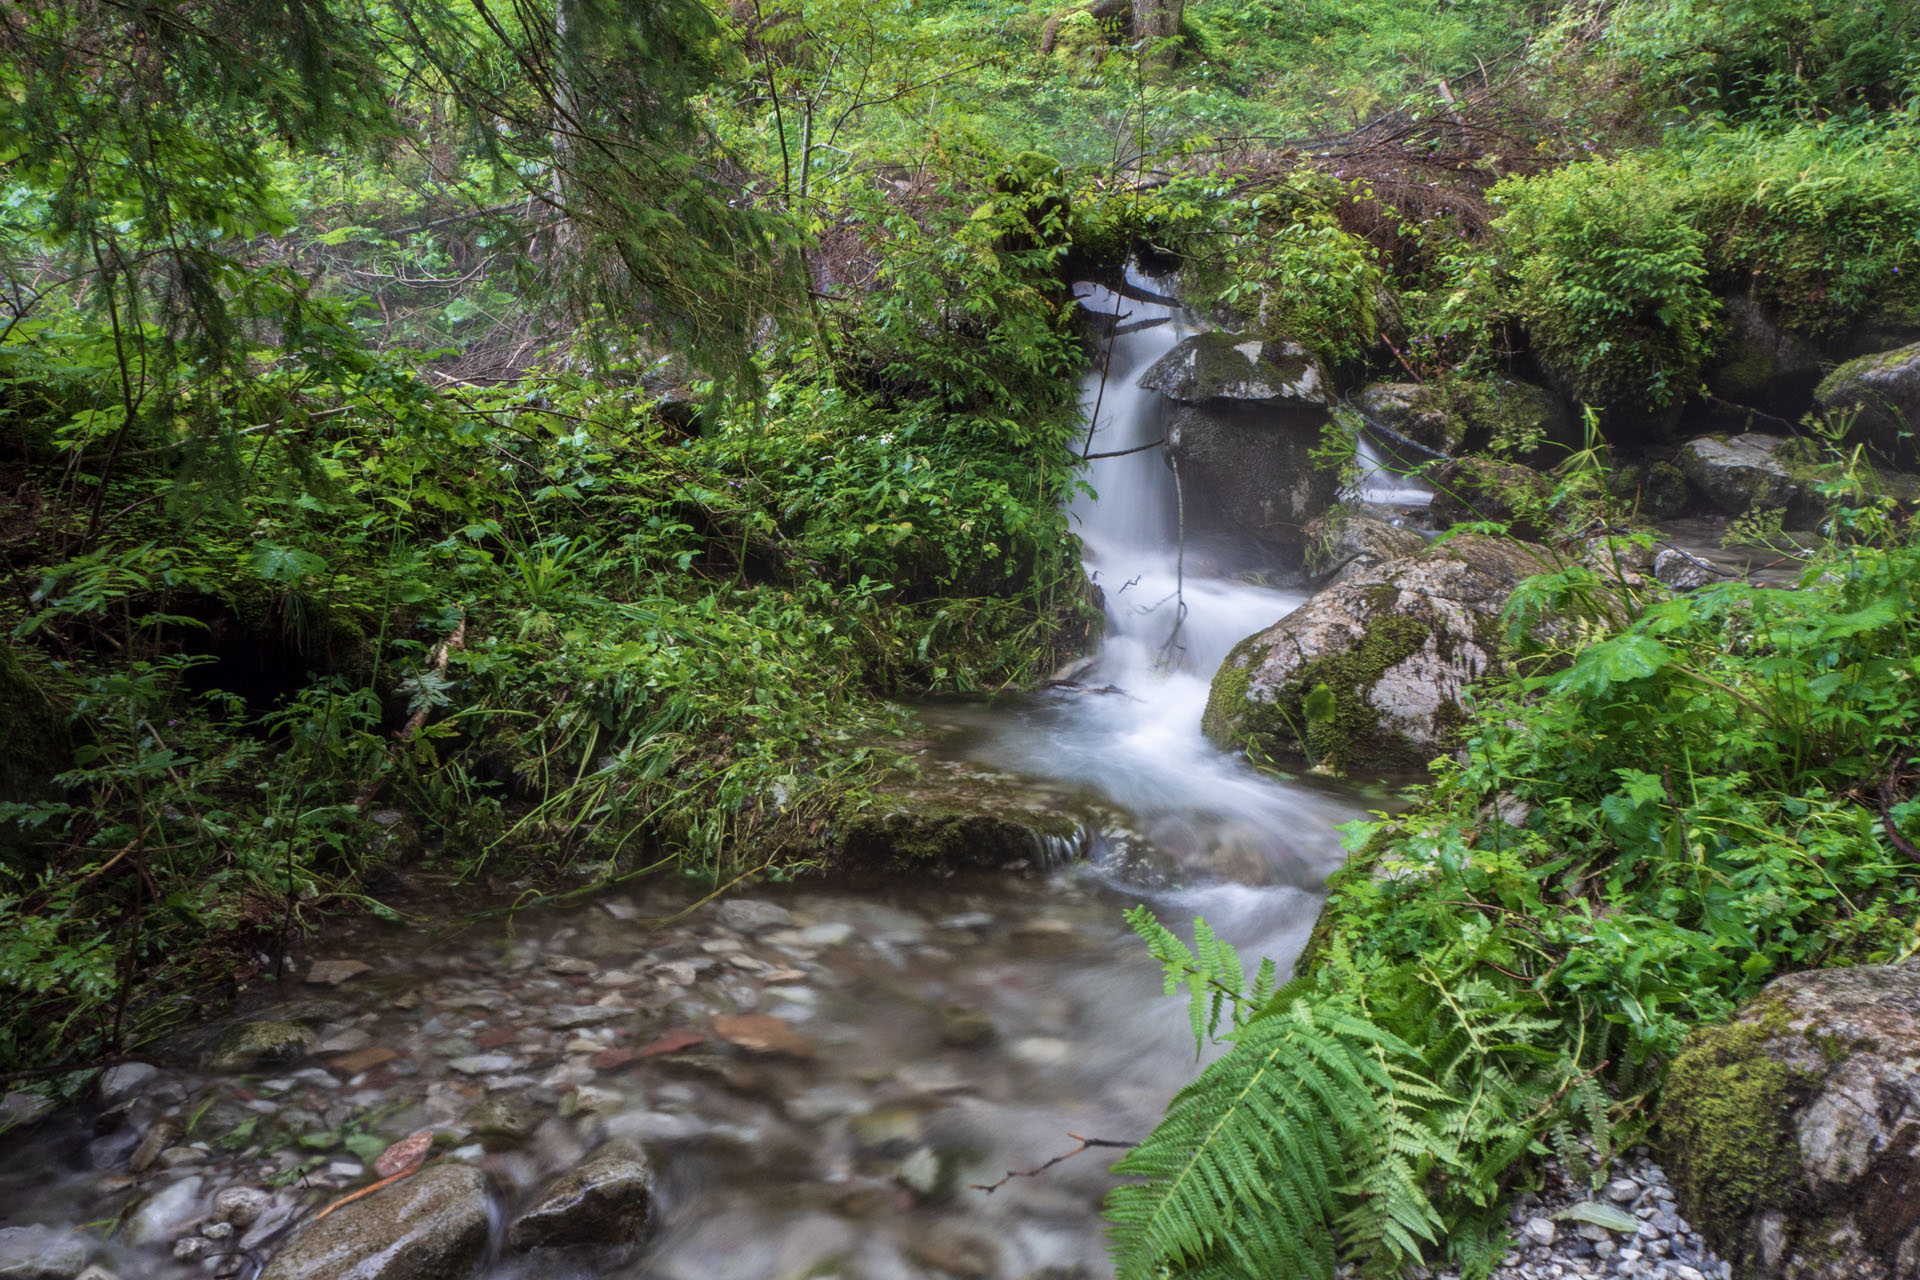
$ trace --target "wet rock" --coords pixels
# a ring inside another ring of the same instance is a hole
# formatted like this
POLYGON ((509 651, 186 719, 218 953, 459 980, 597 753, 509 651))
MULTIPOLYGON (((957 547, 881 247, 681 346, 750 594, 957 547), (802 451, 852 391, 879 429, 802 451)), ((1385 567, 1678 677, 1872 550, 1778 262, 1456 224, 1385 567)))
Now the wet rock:
POLYGON ((116 1065, 103 1072, 98 1083, 98 1097, 103 1104, 111 1106, 139 1093, 160 1073, 158 1068, 147 1063, 133 1062, 116 1065))
POLYGON ((506 1090, 489 1095, 475 1104, 461 1118, 460 1123, 490 1150, 514 1147, 523 1144, 545 1118, 545 1112, 529 1100, 506 1090))
POLYGON ((47 1226, 32 1225, 0 1228, 0 1280, 74 1280, 87 1265, 91 1248, 87 1239, 75 1231, 47 1226))
POLYGON ((1080 848, 1085 835, 1077 820, 1062 814, 1010 804, 955 802, 953 797, 921 799, 914 795, 887 796, 846 823, 838 841, 837 860, 846 870, 921 871, 958 868, 1000 869, 1016 863, 1044 864, 1052 847, 1080 848))
POLYGON ((1920 433, 1920 342, 1852 360, 1840 366, 1819 385, 1814 396, 1818 406, 1828 414, 1853 413, 1849 438, 1859 440, 1900 465, 1911 465, 1920 460, 1912 433, 1920 433))
POLYGON ((191 1175, 159 1190, 142 1203, 127 1221, 120 1237, 132 1245, 152 1244, 180 1234, 201 1215, 200 1202, 203 1178, 191 1175))
POLYGON ((1438 454, 1453 455, 1495 448, 1510 456, 1527 457, 1547 446, 1570 447, 1579 445, 1579 426, 1566 402, 1543 386, 1512 379, 1497 378, 1484 380, 1451 379, 1441 384, 1380 382, 1364 388, 1356 401, 1361 412, 1369 421, 1438 454))
POLYGON ((1451 746, 1466 717, 1460 695, 1467 682, 1501 670, 1508 654, 1501 612, 1519 581, 1552 567, 1543 550, 1470 534, 1375 568, 1321 593, 1271 627, 1236 645, 1213 679, 1202 728, 1217 746, 1249 748, 1272 758, 1306 758, 1342 769, 1364 762, 1370 768, 1419 767, 1451 746))
POLYGON ((488 1203, 485 1182, 478 1170, 463 1164, 441 1164, 426 1167, 400 1182, 364 1198, 344 1204, 338 1210, 301 1228, 272 1258, 259 1280, 464 1280, 485 1254, 489 1230, 488 1203))
POLYGON ((599 966, 592 961, 583 958, 560 955, 548 957, 544 965, 548 972, 561 975, 590 975, 598 972, 599 966))
POLYGON ((7 1092, 0 1100, 0 1132, 32 1124, 43 1118, 55 1109, 55 1102, 41 1095, 24 1092, 7 1092))
POLYGON ((948 1229, 938 1229, 910 1243, 907 1251, 913 1259, 931 1270, 962 1280, 982 1280, 998 1272, 1001 1252, 992 1241, 982 1236, 948 1229))
POLYGON ((183 1131, 180 1121, 171 1117, 166 1117, 155 1122, 144 1133, 128 1161, 128 1169, 135 1174, 144 1173, 155 1164, 162 1152, 172 1145, 183 1131))
POLYGON ((1654 576, 1662 583, 1677 591, 1693 591, 1717 581, 1720 575, 1711 564, 1686 552, 1673 548, 1664 548, 1655 556, 1653 567, 1654 576))
POLYGON ((1541 1246, 1550 1246, 1555 1242, 1557 1235, 1557 1226, 1552 1220, 1542 1217, 1534 1217, 1527 1220, 1521 1228, 1520 1236, 1525 1243, 1541 1246))
POLYGON ((373 971, 371 965, 359 960, 323 960, 314 962, 310 967, 304 980, 309 984, 336 987, 362 974, 373 971))
POLYGON ((1461 457, 1445 463, 1430 475, 1435 493, 1429 510, 1441 527, 1468 522, 1489 522, 1507 525, 1512 535, 1523 539, 1545 538, 1555 523, 1550 507, 1555 487, 1545 475, 1519 464, 1480 457, 1461 457))
POLYGON ((790 927, 793 922, 792 913, 779 905, 761 900, 733 898, 722 902, 715 911, 716 922, 724 928, 744 934, 756 934, 773 929, 790 927))
POLYGON ((258 1067, 291 1063, 308 1054, 317 1044, 314 1033, 297 1022, 286 1020, 268 1020, 244 1023, 231 1030, 208 1057, 207 1065, 210 1070, 225 1072, 247 1071, 258 1067))
POLYGON ((941 1038, 943 1043, 951 1047, 970 1050, 985 1047, 997 1037, 993 1021, 984 1011, 966 1006, 947 1006, 940 1011, 941 1038))
POLYGON ((1682 444, 1676 461, 1688 480, 1718 511, 1733 517, 1753 511, 1780 511, 1788 528, 1806 528, 1817 522, 1823 508, 1815 492, 1790 470, 1789 460, 1795 456, 1791 442, 1783 437, 1750 432, 1741 435, 1700 437, 1682 444))
POLYGON ((349 1077, 396 1060, 401 1056, 393 1049, 377 1045, 340 1054, 332 1059, 330 1065, 349 1077))
POLYGON ((837 921, 824 922, 809 926, 799 931, 799 940, 803 945, 811 947, 828 948, 840 946, 850 940, 854 932, 852 925, 837 921))
POLYGON ((646 1237, 653 1217, 652 1174, 645 1154, 637 1144, 618 1139, 605 1143, 577 1167, 548 1184, 535 1201, 508 1229, 508 1243, 520 1251, 552 1246, 636 1244, 646 1237))
POLYGON ((449 1068, 462 1074, 473 1076, 502 1073, 511 1069, 517 1060, 512 1056, 503 1054, 476 1054, 452 1058, 448 1063, 449 1068))
MULTIPOLYGON (((1696 1031, 1671 1069, 1660 1118, 1672 1179, 1686 1216, 1741 1272, 1762 1280, 1779 1277, 1910 1276, 1920 1264, 1920 1163, 1912 1154, 1920 1131, 1920 961, 1896 966, 1870 966, 1796 974, 1775 980, 1726 1026, 1696 1031)), ((1654 1216, 1655 1231, 1664 1215, 1673 1231, 1684 1231, 1685 1222, 1670 1214, 1654 1216)))
POLYGON ((266 1191, 248 1186, 233 1186, 222 1189, 214 1198, 213 1211, 215 1220, 243 1230, 253 1225, 272 1203, 272 1196, 266 1191))
POLYGON ((806 1058, 814 1056, 813 1046, 784 1020, 765 1014, 740 1014, 736 1015, 718 1015, 713 1020, 714 1032, 722 1039, 751 1053, 806 1058))
POLYGON ((1309 541, 1307 567, 1313 582, 1319 586, 1331 586, 1378 565, 1419 553, 1427 546, 1426 540, 1413 530, 1395 526, 1346 508, 1339 508, 1309 523, 1305 531, 1309 541))

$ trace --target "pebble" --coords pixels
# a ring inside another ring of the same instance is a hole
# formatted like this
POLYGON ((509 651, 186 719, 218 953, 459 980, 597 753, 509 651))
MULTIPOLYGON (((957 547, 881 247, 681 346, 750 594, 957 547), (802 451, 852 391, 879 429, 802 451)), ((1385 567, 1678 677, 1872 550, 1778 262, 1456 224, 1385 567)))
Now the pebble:
POLYGON ((453 1058, 448 1064, 451 1069, 463 1074, 475 1076, 503 1072, 511 1069, 516 1060, 511 1055, 497 1054, 480 1054, 453 1058))

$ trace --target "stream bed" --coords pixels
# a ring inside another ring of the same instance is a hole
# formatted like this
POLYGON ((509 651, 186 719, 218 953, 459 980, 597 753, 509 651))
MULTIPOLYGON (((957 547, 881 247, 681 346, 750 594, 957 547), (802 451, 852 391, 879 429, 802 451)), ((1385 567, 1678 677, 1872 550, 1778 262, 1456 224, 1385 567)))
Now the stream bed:
POLYGON ((1264 775, 1207 744, 1198 728, 1211 674, 1232 644, 1288 613, 1306 594, 1215 576, 1181 554, 1170 475, 1154 449, 1157 397, 1134 386, 1139 372, 1185 333, 1178 314, 1129 303, 1161 324, 1113 341, 1109 376, 1086 387, 1096 460, 1073 510, 1109 614, 1106 642, 1094 661, 1044 691, 991 706, 925 707, 933 753, 990 785, 1040 785, 1066 798, 1086 835, 1084 861, 862 884, 767 886, 709 903, 670 883, 521 915, 451 936, 369 921, 334 935, 225 1023, 180 1046, 168 1060, 195 1066, 118 1068, 96 1102, 0 1139, 0 1227, 90 1225, 88 1252, 114 1276, 255 1276, 298 1217, 371 1183, 384 1145, 431 1130, 443 1159, 477 1165, 488 1178, 495 1218, 484 1278, 650 1277, 716 1280, 1094 1277, 1109 1274, 1099 1213, 1115 1151, 1101 1146, 1024 1177, 1089 1138, 1120 1144, 1143 1137, 1197 1066, 1183 1001, 1162 996, 1159 970, 1121 918, 1137 902, 1179 928, 1199 914, 1247 956, 1290 965, 1313 924, 1327 876, 1343 858, 1337 826, 1391 802, 1386 791, 1264 775), (515 1253, 502 1247, 503 1224, 547 1181, 611 1138, 637 1142, 653 1166, 655 1232, 640 1249, 515 1253), (280 1026, 282 1064, 246 1052, 243 1024, 280 1026), (252 1209, 236 1217, 215 1209, 230 1187, 253 1188, 252 1209))

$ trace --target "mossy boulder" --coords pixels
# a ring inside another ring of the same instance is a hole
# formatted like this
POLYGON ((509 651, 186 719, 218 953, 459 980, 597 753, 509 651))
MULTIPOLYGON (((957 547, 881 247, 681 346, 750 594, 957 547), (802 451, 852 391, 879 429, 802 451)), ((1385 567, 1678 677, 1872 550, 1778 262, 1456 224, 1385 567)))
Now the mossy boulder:
POLYGON ((1746 297, 1724 299, 1726 326, 1717 362, 1707 370, 1705 381, 1710 394, 1736 405, 1758 407, 1781 417, 1794 417, 1811 407, 1813 390, 1821 378, 1820 353, 1807 341, 1782 327, 1760 304, 1746 297))
POLYGON ((1810 440, 1749 432, 1738 435, 1713 435, 1690 440, 1681 447, 1676 461, 1689 483, 1711 507, 1729 516, 1778 511, 1786 529, 1809 529, 1818 525, 1831 506, 1860 501, 1847 493, 1833 494, 1823 487, 1857 481, 1872 491, 1911 503, 1920 492, 1920 480, 1865 463, 1851 470, 1823 457, 1819 446, 1810 440))
POLYGON ((1627 505, 1629 511, 1642 519, 1666 519, 1684 514, 1691 502, 1691 494, 1685 474, 1669 460, 1651 459, 1617 465, 1607 473, 1607 487, 1614 498, 1627 505))
POLYGON ((1214 677, 1203 722, 1205 734, 1219 746, 1244 749, 1258 758, 1303 759, 1342 770, 1418 768, 1454 746, 1467 717, 1461 694, 1470 681, 1502 670, 1510 656, 1499 614, 1521 580, 1552 567, 1542 548, 1470 534, 1362 572, 1318 595, 1274 625, 1236 645, 1214 677))
POLYGON ((1483 380, 1455 379, 1429 384, 1389 382, 1373 383, 1361 391, 1357 401, 1363 416, 1427 449, 1449 456, 1489 450, 1520 458, 1545 457, 1579 445, 1579 426, 1568 404, 1545 387, 1514 379, 1496 378, 1483 380))
POLYGON ((1788 1277, 1905 1277, 1920 1274, 1920 962, 1794 974, 1774 981, 1726 1026, 1695 1031, 1669 1071, 1658 1120, 1665 1162, 1686 1214, 1741 1274, 1764 1280, 1788 1277))
POLYGON ((1269 340, 1223 332, 1213 332, 1186 338, 1140 376, 1137 384, 1183 404, 1199 404, 1219 399, 1266 406, 1327 407, 1331 382, 1323 365, 1311 352, 1296 342, 1269 340))
POLYGON ((924 874, 966 869, 1002 869, 1019 863, 1036 868, 1085 855, 1089 832, 1070 796, 996 770, 930 756, 920 760, 918 776, 893 778, 843 815, 834 832, 828 858, 835 871, 924 874))
POLYGON ((1519 464, 1479 456, 1454 459, 1436 469, 1430 477, 1435 492, 1430 508, 1433 518, 1443 527, 1466 522, 1490 522, 1507 525, 1515 537, 1537 540, 1546 537, 1555 524, 1552 511, 1555 486, 1545 475, 1519 464))
POLYGON ((1829 415, 1852 414, 1849 438, 1865 444, 1882 457, 1904 466, 1920 462, 1920 343, 1854 359, 1838 367, 1816 388, 1816 404, 1829 415))

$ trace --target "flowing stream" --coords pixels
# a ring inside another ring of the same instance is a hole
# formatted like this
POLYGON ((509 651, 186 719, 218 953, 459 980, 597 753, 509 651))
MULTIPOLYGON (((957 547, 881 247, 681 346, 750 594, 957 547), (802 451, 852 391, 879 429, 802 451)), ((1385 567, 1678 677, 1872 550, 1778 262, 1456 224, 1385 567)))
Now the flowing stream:
MULTIPOLYGON (((427 1128, 489 1174, 501 1219, 608 1134, 642 1142, 658 1172, 658 1233, 638 1252, 493 1257, 485 1278, 607 1276, 724 1280, 1092 1277, 1109 1273, 1098 1214, 1115 1151, 1097 1147, 1031 1177, 1002 1178, 1073 1150, 1078 1136, 1124 1142, 1144 1135, 1197 1065, 1181 1002, 1160 996, 1160 974, 1119 916, 1142 900, 1172 925, 1200 914, 1247 955, 1291 963, 1313 922, 1325 877, 1341 859, 1337 825, 1383 803, 1382 795, 1263 776, 1206 743, 1199 728, 1210 676, 1230 648, 1306 598, 1182 565, 1177 508, 1207 495, 1177 492, 1157 441, 1160 397, 1133 384, 1186 330, 1178 314, 1129 300, 1127 322, 1165 321, 1113 339, 1109 377, 1086 384, 1092 448, 1089 487, 1072 508, 1107 609, 1107 639, 1091 665, 1047 691, 993 708, 929 707, 940 753, 987 778, 1042 789, 1087 817, 1091 860, 1032 873, 755 890, 747 905, 687 907, 693 896, 668 884, 448 936, 367 921, 298 960, 359 960, 369 968, 341 985, 269 984, 239 1016, 296 1020, 314 1029, 321 1053, 284 1067, 218 1071, 191 1065, 222 1029, 188 1043, 113 1104, 74 1109, 0 1139, 0 1225, 93 1223, 99 1261, 120 1276, 254 1276, 278 1220, 367 1184, 379 1143, 427 1128), (271 1190, 273 1206, 253 1227, 211 1239, 202 1231, 214 1193, 238 1183, 271 1190), (769 1025, 787 1037, 765 1053, 769 1025)), ((1382 472, 1364 483, 1391 501, 1411 500, 1382 472)))

